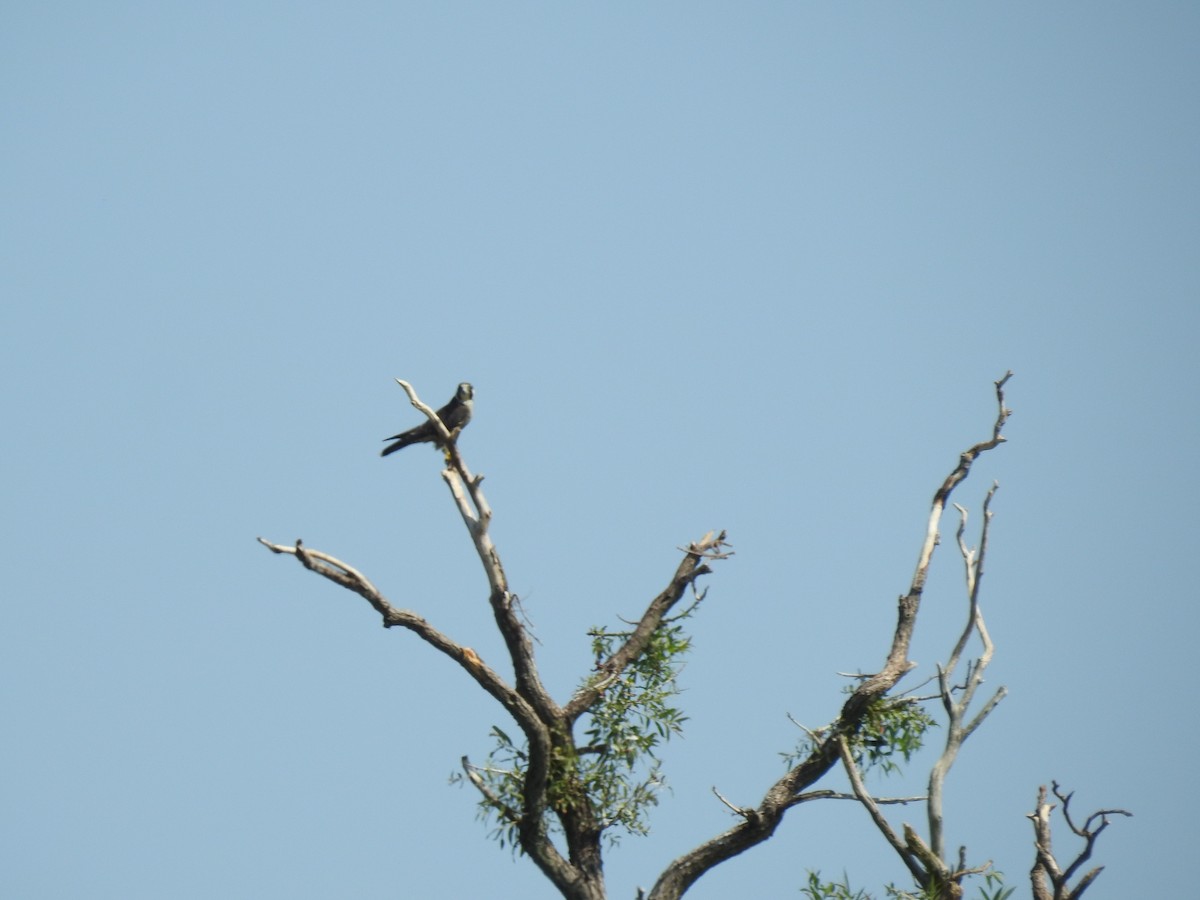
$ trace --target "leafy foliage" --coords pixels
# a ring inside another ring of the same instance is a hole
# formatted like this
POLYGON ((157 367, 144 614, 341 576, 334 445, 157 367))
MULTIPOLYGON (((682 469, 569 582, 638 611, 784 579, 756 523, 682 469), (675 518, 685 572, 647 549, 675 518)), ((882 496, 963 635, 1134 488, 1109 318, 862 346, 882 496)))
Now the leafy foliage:
MULTIPOLYGON (((503 847, 509 847, 515 853, 521 853, 518 831, 518 812, 523 806, 522 786, 528 763, 528 754, 524 744, 518 745, 498 726, 493 725, 491 731, 496 744, 488 757, 487 764, 474 772, 488 788, 491 797, 482 796, 478 804, 477 818, 494 823, 488 835, 503 847)), ((450 777, 451 783, 461 783, 467 779, 463 772, 455 772, 450 777)))
POLYGON ((993 870, 984 874, 985 885, 980 885, 980 900, 1008 900, 1015 892, 1015 887, 1005 887, 1003 873, 993 870), (992 888, 991 892, 986 888, 992 888))
POLYGON ((848 883, 848 877, 844 874, 841 882, 821 882, 819 872, 809 870, 807 885, 801 888, 801 893, 810 900, 872 900, 864 890, 852 891, 848 883))
MULTIPOLYGON (((850 887, 847 875, 843 874, 841 881, 822 882, 819 872, 809 870, 807 884, 799 891, 810 900, 875 900, 865 889, 854 890, 850 887)), ((985 885, 979 885, 979 900, 1008 900, 1016 890, 1012 887, 1004 887, 1004 878, 1003 873, 993 870, 983 874, 985 885)), ((887 884, 884 889, 887 900, 936 900, 936 889, 930 889, 918 892, 912 892, 898 888, 893 884, 887 884)))
POLYGON ((881 698, 869 706, 862 728, 851 743, 856 764, 865 772, 877 766, 884 775, 897 774, 901 769, 895 760, 898 755, 906 764, 923 745, 924 737, 928 729, 939 725, 917 700, 910 698, 881 698))
MULTIPOLYGON (((922 748, 926 731, 939 725, 916 698, 892 698, 882 697, 869 706, 860 731, 851 738, 850 745, 856 763, 863 772, 876 768, 885 775, 898 773, 901 769, 895 759, 901 756, 906 764, 922 748)), ((814 751, 813 738, 821 739, 825 731, 821 729, 799 743, 793 751, 781 754, 789 770, 814 751)), ((849 687, 844 691, 848 693, 854 689, 849 687)))
MULTIPOLYGON (((658 803, 658 794, 664 782, 656 752, 661 743, 680 733, 687 718, 673 702, 680 691, 676 678, 691 643, 680 623, 694 612, 695 606, 664 622, 654 631, 643 653, 615 677, 600 671, 589 679, 589 686, 601 688, 600 700, 585 714, 582 739, 576 748, 556 747, 552 760, 548 795, 547 827, 559 834, 562 829, 553 813, 565 811, 580 802, 589 802, 607 839, 615 844, 621 832, 643 836, 649 831, 648 811, 658 803)), ((490 836, 519 853, 517 813, 522 809, 522 788, 528 764, 526 743, 516 744, 499 726, 493 726, 494 745, 485 765, 474 770, 487 789, 479 803, 479 816, 493 825, 490 836)), ((596 627, 589 632, 597 661, 607 659, 627 639, 629 634, 596 627)), ((450 781, 462 782, 466 776, 456 772, 450 781)))
MULTIPOLYGON (((673 735, 682 733, 682 726, 687 718, 673 702, 680 691, 677 678, 683 657, 692 646, 680 622, 691 614, 693 607, 672 619, 664 621, 653 633, 642 654, 611 681, 600 675, 603 690, 599 702, 589 711, 584 734, 588 745, 580 749, 579 777, 594 804, 605 830, 616 824, 627 833, 642 835, 648 833, 647 812, 658 803, 658 792, 664 783, 655 749, 673 735)), ((597 628, 591 630, 592 650, 598 661, 608 658, 628 635, 597 628)), ((617 837, 610 832, 610 841, 617 837)))

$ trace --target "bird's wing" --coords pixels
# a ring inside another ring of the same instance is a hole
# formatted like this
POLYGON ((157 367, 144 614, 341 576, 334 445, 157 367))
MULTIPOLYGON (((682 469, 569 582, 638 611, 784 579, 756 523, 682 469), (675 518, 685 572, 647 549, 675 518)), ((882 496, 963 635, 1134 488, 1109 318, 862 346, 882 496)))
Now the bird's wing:
POLYGON ((432 423, 428 421, 405 431, 384 439, 385 442, 390 441, 402 441, 406 443, 412 443, 427 440, 435 433, 432 423))
POLYGON ((471 420, 472 406, 470 400, 463 402, 457 396, 437 413, 439 417, 450 431, 464 427, 471 420))

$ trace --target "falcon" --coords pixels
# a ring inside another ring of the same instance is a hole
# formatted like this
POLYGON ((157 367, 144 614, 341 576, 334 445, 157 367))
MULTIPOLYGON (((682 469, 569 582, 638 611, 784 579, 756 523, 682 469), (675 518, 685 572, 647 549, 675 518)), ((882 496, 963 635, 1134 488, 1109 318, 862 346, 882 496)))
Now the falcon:
MULTIPOLYGON (((469 383, 464 382, 459 384, 455 396, 436 413, 453 437, 470 422, 473 410, 473 386, 469 383)), ((443 442, 442 437, 432 421, 427 420, 422 424, 406 431, 385 439, 394 442, 382 450, 381 456, 386 456, 409 445, 426 442, 430 442, 442 446, 443 442)))

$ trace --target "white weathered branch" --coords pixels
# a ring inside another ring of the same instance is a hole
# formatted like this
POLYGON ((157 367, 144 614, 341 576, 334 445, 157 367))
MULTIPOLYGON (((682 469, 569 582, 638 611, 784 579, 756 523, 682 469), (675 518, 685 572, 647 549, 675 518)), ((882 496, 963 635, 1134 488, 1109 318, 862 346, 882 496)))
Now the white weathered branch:
MULTIPOLYGON (((958 463, 935 493, 916 570, 907 593, 897 600, 898 618, 884 666, 878 673, 864 678, 843 705, 840 714, 830 727, 830 737, 849 737, 858 731, 872 703, 892 690, 901 677, 916 665, 907 657, 932 554, 937 541, 937 528, 942 511, 955 487, 966 478, 975 459, 1004 442, 1001 430, 1011 412, 1004 405, 1003 387, 1011 376, 1010 372, 995 383, 999 409, 990 439, 976 444, 961 454, 958 463)), ((732 828, 711 838, 672 862, 661 874, 648 895, 651 900, 677 900, 702 875, 721 863, 770 838, 787 810, 797 802, 796 798, 838 763, 837 740, 826 740, 811 750, 810 755, 769 788, 754 813, 732 828)))
POLYGON ((396 378, 395 380, 405 391, 412 405, 428 418, 438 431, 443 443, 448 444, 452 442, 452 434, 437 414, 435 410, 420 400, 412 386, 402 379, 396 378))
POLYGON ((969 722, 964 724, 965 717, 994 653, 994 645, 987 629, 979 602, 980 585, 992 518, 991 503, 999 486, 994 482, 984 499, 983 520, 978 551, 969 548, 964 537, 968 514, 966 509, 955 503, 961 517, 955 537, 963 560, 968 602, 967 621, 945 665, 938 665, 937 674, 942 704, 948 719, 944 749, 930 771, 927 810, 931 849, 941 860, 946 858, 944 834, 943 797, 945 780, 964 742, 986 718, 1007 693, 1006 687, 1000 687, 969 722), (977 634, 983 646, 979 658, 967 664, 965 680, 959 697, 955 700, 951 680, 972 634, 977 634))

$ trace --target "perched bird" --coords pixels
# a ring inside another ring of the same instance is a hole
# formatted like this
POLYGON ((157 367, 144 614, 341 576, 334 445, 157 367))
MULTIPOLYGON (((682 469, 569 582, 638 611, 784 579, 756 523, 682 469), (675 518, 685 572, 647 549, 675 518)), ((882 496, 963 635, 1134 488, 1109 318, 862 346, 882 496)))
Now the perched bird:
MULTIPOLYGON (((465 382, 459 384, 455 395, 447 404, 437 411, 437 416, 453 436, 470 422, 473 410, 473 386, 465 382)), ((438 430, 432 421, 426 420, 423 424, 384 440, 394 442, 382 450, 381 456, 386 456, 409 445, 425 442, 431 442, 441 446, 443 442, 438 430)))

